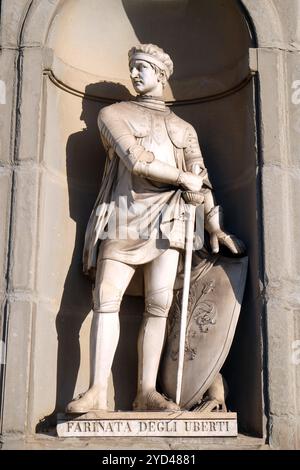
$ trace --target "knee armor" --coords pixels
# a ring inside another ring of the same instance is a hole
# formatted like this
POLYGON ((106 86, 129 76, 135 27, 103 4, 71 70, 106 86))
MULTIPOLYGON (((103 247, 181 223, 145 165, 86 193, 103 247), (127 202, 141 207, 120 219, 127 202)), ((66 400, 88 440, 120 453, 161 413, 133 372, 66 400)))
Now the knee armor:
POLYGON ((93 308, 94 312, 101 313, 113 313, 119 311, 122 299, 122 294, 121 290, 114 285, 105 280, 103 280, 98 288, 95 286, 93 293, 93 308))
POLYGON ((148 293, 145 299, 145 315, 152 316, 167 317, 170 308, 172 303, 173 295, 173 290, 168 288, 164 288, 148 293))

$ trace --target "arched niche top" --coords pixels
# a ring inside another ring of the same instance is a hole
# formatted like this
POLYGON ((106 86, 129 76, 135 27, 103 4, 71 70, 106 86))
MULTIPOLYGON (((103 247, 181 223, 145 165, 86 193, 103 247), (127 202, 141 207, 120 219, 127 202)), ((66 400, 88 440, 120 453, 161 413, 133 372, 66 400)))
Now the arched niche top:
POLYGON ((118 83, 134 94, 128 71, 128 50, 134 45, 140 43, 156 43, 169 53, 174 62, 174 73, 165 94, 167 101, 193 99, 207 95, 217 94, 233 87, 249 74, 248 59, 248 50, 252 45, 247 25, 237 5, 236 0, 228 0, 226 4, 220 0, 203 0, 199 2, 195 0, 121 0, 109 2, 105 0, 88 0, 84 2, 77 2, 66 0, 58 9, 48 34, 47 47, 54 52, 54 58, 50 68, 61 81, 76 89, 80 89, 77 84, 84 75, 92 77, 85 82, 118 83))
POLYGON ((24 24, 29 7, 27 0, 11 1, 3 0, 1 3, 1 16, 0 39, 0 48, 13 48, 18 46, 19 41, 20 33, 24 24), (17 3, 18 8, 15 7, 17 3))
MULTIPOLYGON (((45 46, 49 30, 52 22, 65 0, 33 0, 28 12, 28 0, 4 0, 2 3, 2 24, 1 43, 2 47, 9 46, 17 46, 20 40, 21 33, 23 32, 22 45, 36 45, 45 46), (3 18, 7 18, 7 24, 3 24, 3 18)), ((258 47, 284 47, 284 38, 280 16, 273 0, 244 0, 240 0, 241 4, 245 7, 249 14, 255 27, 258 43, 258 47)))
POLYGON ((42 47, 46 44, 48 32, 54 16, 63 0, 34 0, 30 2, 27 0, 3 0, 1 7, 1 47, 16 47, 21 46, 42 47))
POLYGON ((273 1, 265 0, 260 0, 258 3, 257 0, 240 0, 240 2, 244 7, 248 13, 255 30, 258 46, 259 47, 284 47, 284 37, 281 19, 273 1))

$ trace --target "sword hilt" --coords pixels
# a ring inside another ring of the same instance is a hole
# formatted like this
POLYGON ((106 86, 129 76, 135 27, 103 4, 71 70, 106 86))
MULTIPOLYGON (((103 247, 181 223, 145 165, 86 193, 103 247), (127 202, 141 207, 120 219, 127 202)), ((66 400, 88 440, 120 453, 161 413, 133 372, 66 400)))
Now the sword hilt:
POLYGON ((188 204, 190 204, 196 206, 201 205, 204 201, 204 195, 200 192, 188 191, 184 191, 182 194, 184 201, 188 204))

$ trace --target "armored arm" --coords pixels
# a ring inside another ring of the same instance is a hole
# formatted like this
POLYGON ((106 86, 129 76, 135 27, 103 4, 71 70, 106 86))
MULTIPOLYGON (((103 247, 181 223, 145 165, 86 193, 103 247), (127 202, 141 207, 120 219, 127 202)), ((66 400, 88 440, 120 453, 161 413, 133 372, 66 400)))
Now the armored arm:
POLYGON ((122 160, 129 171, 142 177, 152 179, 152 180, 177 186, 182 186, 187 189, 196 190, 200 190, 202 185, 202 178, 192 174, 182 172, 177 168, 168 164, 155 159, 155 155, 151 152, 147 151, 143 146, 138 144, 137 140, 124 119, 121 119, 119 113, 111 107, 106 107, 99 114, 98 123, 102 139, 107 143, 109 147, 113 149, 122 160))
POLYGON ((221 206, 216 205, 212 189, 203 160, 196 132, 192 126, 188 126, 185 138, 185 146, 184 150, 185 164, 187 170, 192 171, 196 173, 200 173, 203 179, 203 185, 202 192, 204 196, 204 226, 210 236, 210 244, 213 252, 215 253, 219 252, 219 244, 225 245, 229 250, 236 254, 244 253, 245 249, 243 242, 234 236, 226 232, 223 227, 223 212, 221 206))
POLYGON ((188 125, 185 135, 184 157, 186 169, 196 174, 200 174, 203 179, 203 186, 202 190, 204 197, 205 228, 210 232, 221 228, 221 224, 220 215, 222 210, 220 206, 216 206, 211 183, 209 179, 207 171, 205 167, 196 131, 191 125, 188 125))
POLYGON ((204 222, 205 228, 210 235, 210 243, 213 252, 217 253, 219 250, 219 242, 225 245, 234 253, 241 253, 244 249, 243 243, 235 237, 225 232, 223 225, 223 212, 222 207, 216 204, 213 193, 213 189, 208 176, 203 160, 196 132, 194 128, 189 125, 186 132, 185 139, 184 157, 187 170, 200 175, 203 179, 203 185, 202 192, 204 196, 204 222))
POLYGON ((184 158, 186 170, 195 174, 199 174, 203 179, 203 189, 208 188, 213 189, 209 179, 204 163, 199 143, 197 134, 194 128, 190 125, 188 125, 185 135, 184 140, 184 158))

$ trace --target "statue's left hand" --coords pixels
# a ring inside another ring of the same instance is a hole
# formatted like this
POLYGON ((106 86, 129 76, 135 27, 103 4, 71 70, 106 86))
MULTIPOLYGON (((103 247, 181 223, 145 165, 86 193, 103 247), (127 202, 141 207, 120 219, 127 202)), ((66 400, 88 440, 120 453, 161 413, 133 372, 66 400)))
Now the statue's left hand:
POLYGON ((213 253, 218 253, 219 251, 219 244, 221 244, 225 246, 234 254, 241 254, 245 252, 246 248, 243 242, 233 235, 229 234, 223 230, 219 230, 210 234, 210 243, 213 253))

